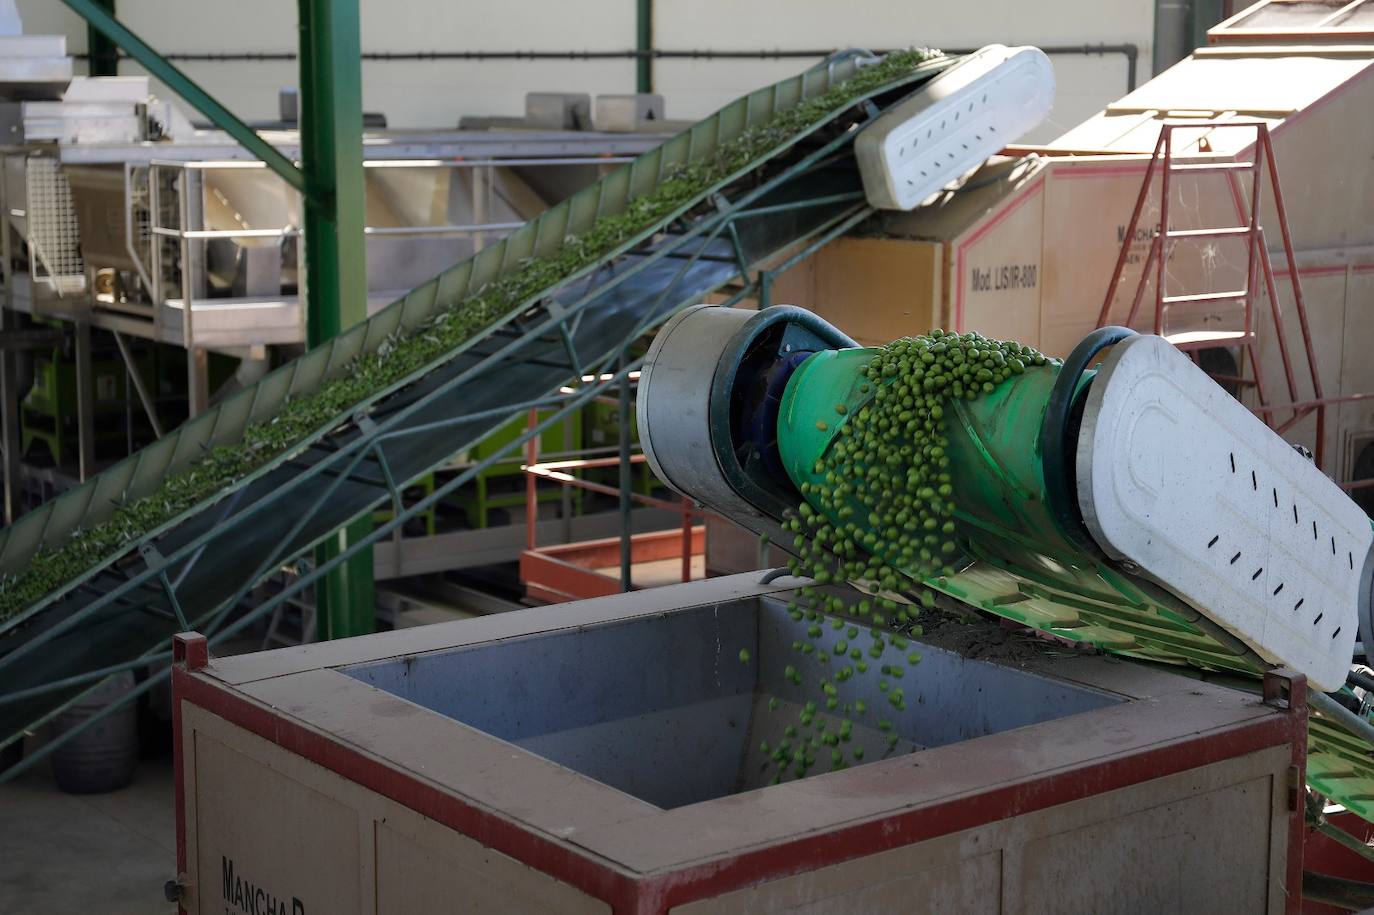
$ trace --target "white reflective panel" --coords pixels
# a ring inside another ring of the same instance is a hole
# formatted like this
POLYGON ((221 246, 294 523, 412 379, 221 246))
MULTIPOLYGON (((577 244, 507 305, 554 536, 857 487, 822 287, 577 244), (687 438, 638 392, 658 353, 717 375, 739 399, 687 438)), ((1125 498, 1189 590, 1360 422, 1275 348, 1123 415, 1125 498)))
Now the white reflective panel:
POLYGON ((1136 563, 1145 574, 1254 648, 1266 660, 1302 671, 1319 690, 1332 691, 1344 683, 1357 634, 1357 616, 1365 561, 1372 539, 1369 518, 1341 489, 1160 336, 1138 336, 1114 346, 1090 388, 1077 448, 1078 501, 1088 530, 1107 555, 1136 563))
POLYGON ((989 45, 933 79, 914 94, 877 119, 857 137, 855 147, 867 199, 873 207, 908 211, 1040 123, 1052 107, 1055 77, 1047 56, 1037 48, 989 45))

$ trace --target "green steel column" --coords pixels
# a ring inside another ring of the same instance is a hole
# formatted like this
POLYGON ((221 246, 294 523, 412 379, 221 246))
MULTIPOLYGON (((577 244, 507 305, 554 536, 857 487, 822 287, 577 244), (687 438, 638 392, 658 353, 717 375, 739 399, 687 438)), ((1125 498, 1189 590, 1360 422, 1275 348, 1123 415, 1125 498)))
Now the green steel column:
MULTIPOLYGON (((367 294, 364 227, 364 176, 362 147, 361 60, 358 0, 299 0, 300 120, 302 163, 306 187, 304 202, 307 343, 312 348, 367 317, 367 294)), ((375 609, 372 551, 368 548, 321 580, 316 590, 319 633, 322 638, 346 637, 374 631, 375 609)), ((372 530, 371 515, 364 515, 339 530, 317 550, 317 562, 329 561, 372 530)))
MULTIPOLYGON (((87 28, 88 42, 88 72, 90 76, 118 76, 118 45, 92 25, 88 24, 87 28)), ((96 4, 108 12, 111 17, 116 15, 115 0, 93 0, 96 4)))
POLYGON ((364 184, 362 142, 361 71, 358 0, 299 0, 300 54, 300 105, 302 164, 306 184, 304 226, 305 240, 308 345, 317 345, 366 318, 367 291, 364 240, 364 184))
POLYGON ((652 24, 653 8, 653 0, 636 0, 636 50, 642 53, 636 59, 636 93, 653 93, 653 59, 651 54, 653 47, 653 28, 652 24))

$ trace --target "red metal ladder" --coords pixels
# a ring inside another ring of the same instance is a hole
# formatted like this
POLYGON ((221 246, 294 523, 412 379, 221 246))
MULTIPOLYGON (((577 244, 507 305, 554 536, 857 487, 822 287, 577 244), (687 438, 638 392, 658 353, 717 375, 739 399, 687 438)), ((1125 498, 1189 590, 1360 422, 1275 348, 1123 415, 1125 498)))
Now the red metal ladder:
POLYGON ((1270 307, 1293 414, 1275 429, 1281 434, 1315 410, 1317 417, 1317 461, 1320 467, 1325 434, 1325 405, 1310 402, 1324 399, 1268 125, 1262 120, 1189 120, 1163 122, 1099 314, 1098 327, 1108 324, 1133 241, 1157 170, 1160 176, 1160 220, 1144 262, 1125 325, 1134 327, 1150 278, 1154 279, 1155 308, 1152 332, 1163 336, 1166 308, 1225 301, 1243 302, 1244 318, 1242 329, 1210 332, 1191 332, 1170 341, 1197 359, 1197 350, 1218 346, 1243 348, 1252 377, 1217 379, 1254 387, 1260 416, 1270 425, 1276 409, 1267 403, 1258 355, 1255 308, 1261 282, 1270 307), (1240 225, 1213 228, 1171 229, 1169 221, 1171 176, 1188 171, 1252 175, 1248 214, 1240 225), (1164 284, 1171 241, 1210 238, 1245 238, 1247 251, 1246 281, 1241 289, 1218 292, 1170 293, 1164 284), (1313 393, 1311 401, 1300 404, 1270 257, 1259 221, 1262 179, 1267 170, 1292 286, 1294 306, 1300 325, 1313 393), (1181 128, 1190 130, 1249 129, 1256 133, 1250 160, 1174 162, 1174 130, 1181 128))

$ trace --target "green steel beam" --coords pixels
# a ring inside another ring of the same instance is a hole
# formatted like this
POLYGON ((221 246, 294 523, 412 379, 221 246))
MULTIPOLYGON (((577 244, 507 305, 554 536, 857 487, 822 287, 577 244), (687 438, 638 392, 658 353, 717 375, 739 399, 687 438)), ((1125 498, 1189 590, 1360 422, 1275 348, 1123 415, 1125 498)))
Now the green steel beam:
MULTIPOLYGON (((87 27, 88 43, 88 72, 90 76, 101 77, 118 75, 118 47, 108 38, 88 23, 87 27)), ((112 17, 116 15, 115 0, 95 0, 112 17)))
POLYGON ((74 12, 85 20, 91 28, 119 47, 182 98, 251 153, 263 161, 298 191, 306 192, 306 181, 302 172, 288 159, 186 75, 115 18, 100 0, 61 0, 74 12))
POLYGON ((367 318, 367 289, 364 229, 364 179, 362 141, 361 66, 358 0, 299 0, 300 132, 306 195, 304 212, 308 347, 317 346, 367 318))
POLYGON ((636 50, 640 53, 636 60, 636 93, 653 93, 653 27, 652 23, 653 13, 653 0, 636 0, 636 50))
MULTIPOLYGON (((362 144, 361 57, 358 0, 299 0, 300 130, 306 193, 304 199, 306 326, 308 347, 317 347, 368 317, 365 239, 365 192, 362 144)), ((367 633, 375 628, 375 601, 372 550, 362 550, 321 580, 316 590, 317 618, 321 637, 338 638, 367 633)), ((371 516, 364 515, 339 530, 317 549, 317 561, 323 565, 372 532, 371 516)))

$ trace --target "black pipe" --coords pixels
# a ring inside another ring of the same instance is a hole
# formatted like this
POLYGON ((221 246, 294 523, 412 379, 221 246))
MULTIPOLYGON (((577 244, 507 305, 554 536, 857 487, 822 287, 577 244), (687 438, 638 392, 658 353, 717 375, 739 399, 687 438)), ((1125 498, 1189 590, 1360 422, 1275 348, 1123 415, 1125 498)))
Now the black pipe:
MULTIPOLYGON (((653 17, 654 5, 653 0, 636 0, 636 51, 651 51, 653 46, 653 17)), ((637 55, 636 66, 636 92, 644 94, 653 92, 653 58, 647 55, 637 55)))
POLYGON ((1079 342, 1062 365, 1053 385, 1045 410, 1039 441, 1047 505, 1063 536, 1090 556, 1101 556, 1101 549, 1084 528, 1073 483, 1077 429, 1071 430, 1071 421, 1078 398, 1080 378, 1103 350, 1138 334, 1129 328, 1109 325, 1096 329, 1079 342))
POLYGON ((1304 900, 1323 903, 1348 910, 1363 910, 1374 905, 1374 884, 1365 883, 1304 870, 1302 882, 1302 895, 1304 900))
MULTIPOLYGON (((422 61, 566 60, 650 59, 737 60, 766 60, 824 58, 834 53, 836 49, 775 49, 737 50, 696 49, 686 50, 634 49, 601 51, 577 50, 547 51, 387 51, 362 53, 361 60, 387 62, 422 61)), ((1050 55, 1102 56, 1120 54, 1126 58, 1128 92, 1136 88, 1139 48, 1135 43, 1040 46, 1040 50, 1050 55)), ((162 54, 167 60, 197 62, 288 62, 298 59, 294 51, 276 52, 173 52, 162 54)), ((951 56, 970 54, 974 49, 942 49, 951 56)), ((92 60, 93 54, 71 55, 79 59, 92 60)), ((120 54, 118 60, 129 59, 120 54)))
POLYGON ((1347 675, 1347 683, 1352 686, 1362 688, 1374 696, 1374 677, 1361 671, 1351 670, 1347 675))

